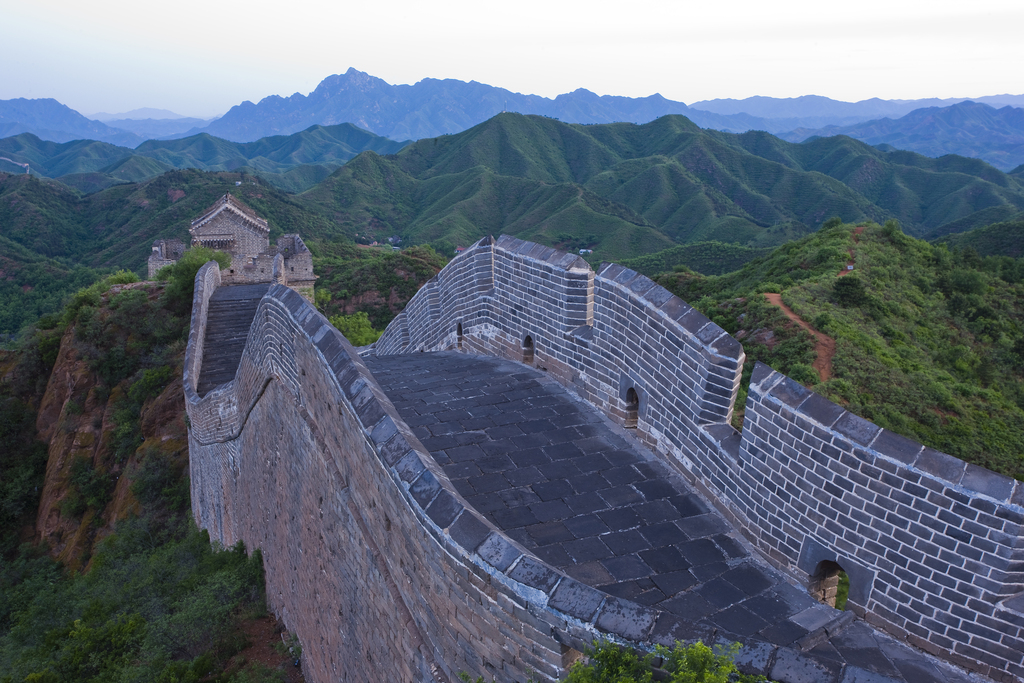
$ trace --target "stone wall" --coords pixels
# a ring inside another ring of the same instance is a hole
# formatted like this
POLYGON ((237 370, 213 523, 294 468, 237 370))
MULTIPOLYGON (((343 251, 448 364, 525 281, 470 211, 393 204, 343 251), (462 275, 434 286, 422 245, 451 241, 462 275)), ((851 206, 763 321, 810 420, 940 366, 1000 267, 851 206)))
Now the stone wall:
MULTIPOLYGON (((185 388, 189 433, 192 505, 197 524, 226 546, 240 541, 263 552, 269 605, 301 639, 305 677, 311 681, 345 680, 454 681, 459 672, 503 681, 550 680, 560 677, 581 649, 601 633, 641 642, 652 635, 658 614, 583 585, 543 564, 468 508, 429 453, 409 431, 349 343, 307 302, 287 287, 274 285, 259 305, 235 379, 199 399, 195 387, 201 365, 203 333, 209 298, 220 281, 216 264, 210 262, 197 273, 192 325, 186 357, 185 388)), ((662 630, 671 631, 675 622, 670 618, 662 630)))
POLYGON ((883 429, 848 412, 766 366, 758 364, 750 384, 741 443, 732 477, 725 479, 724 493, 746 521, 748 534, 764 552, 784 566, 796 567, 813 577, 822 563, 836 563, 850 576, 850 606, 869 621, 934 654, 1000 679, 1005 672, 1024 678, 1024 562, 1024 484, 964 462, 883 429))
POLYGON ((1024 680, 1024 482, 1015 482, 880 429, 761 365, 757 368, 748 394, 743 433, 729 426, 744 360, 741 345, 704 316, 645 277, 615 264, 604 264, 596 274, 574 256, 505 236, 481 241, 456 258, 421 289, 373 347, 377 355, 458 348, 523 361, 542 368, 617 421, 637 428, 637 435, 709 495, 771 562, 799 577, 810 589, 827 595, 830 568, 843 568, 851 578, 850 606, 875 625, 930 652, 999 680, 1024 680))

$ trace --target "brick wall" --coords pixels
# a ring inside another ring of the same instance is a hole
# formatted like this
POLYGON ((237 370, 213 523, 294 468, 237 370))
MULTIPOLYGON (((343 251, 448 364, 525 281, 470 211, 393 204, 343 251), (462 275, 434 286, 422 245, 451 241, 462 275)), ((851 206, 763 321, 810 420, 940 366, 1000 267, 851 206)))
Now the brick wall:
POLYGON ((456 348, 532 362, 624 425, 636 421, 637 435, 711 497, 771 562, 802 578, 810 589, 823 590, 818 568, 834 562, 851 576, 851 606, 870 622, 930 652, 1000 680, 1024 680, 1024 485, 877 428, 762 365, 757 368, 748 395, 743 433, 729 426, 744 360, 741 345, 704 316, 645 277, 615 264, 605 264, 594 274, 581 258, 505 236, 482 240, 455 259, 421 289, 373 347, 378 355, 456 348), (533 354, 523 343, 529 336, 533 354))
POLYGON ((1024 603, 1019 595, 1024 588, 1024 484, 923 446, 855 416, 768 367, 759 364, 752 378, 734 476, 729 478, 723 491, 747 521, 747 532, 775 561, 813 575, 821 562, 833 562, 844 568, 851 580, 850 605, 867 620, 932 653, 1000 680, 1024 677, 1024 603))
POLYGON ((470 510, 433 459, 407 428, 348 342, 306 301, 287 287, 274 285, 259 305, 235 379, 199 399, 194 388, 200 369, 207 302, 219 279, 216 264, 210 263, 197 274, 192 326, 186 357, 185 388, 188 415, 193 512, 198 524, 225 546, 240 541, 263 550, 269 605, 301 639, 306 680, 455 681, 459 671, 502 681, 551 680, 561 676, 576 653, 600 633, 641 641, 653 631, 656 613, 584 586, 543 564, 470 510))

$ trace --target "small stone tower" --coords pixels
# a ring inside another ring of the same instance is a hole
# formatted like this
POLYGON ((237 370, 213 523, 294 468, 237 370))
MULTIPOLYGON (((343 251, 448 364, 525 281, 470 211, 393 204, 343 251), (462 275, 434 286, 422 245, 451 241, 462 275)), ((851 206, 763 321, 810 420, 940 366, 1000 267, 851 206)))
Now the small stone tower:
MULTIPOLYGON (((232 261, 229 267, 221 271, 221 280, 223 285, 255 284, 271 282, 285 284, 312 302, 315 282, 311 254, 298 234, 288 234, 278 238, 275 245, 270 246, 268 222, 230 194, 225 194, 190 224, 189 231, 192 237, 191 244, 226 252, 231 255, 232 261)), ((151 279, 160 267, 176 262, 185 248, 179 240, 156 240, 149 261, 149 271, 151 279)))

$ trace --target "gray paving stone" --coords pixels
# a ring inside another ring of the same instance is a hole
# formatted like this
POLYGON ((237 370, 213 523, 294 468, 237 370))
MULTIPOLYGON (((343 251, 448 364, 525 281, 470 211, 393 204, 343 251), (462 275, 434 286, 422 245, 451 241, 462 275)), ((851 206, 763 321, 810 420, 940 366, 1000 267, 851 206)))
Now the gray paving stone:
POLYGON ((779 683, 838 683, 841 669, 841 665, 833 661, 817 659, 805 653, 788 648, 780 648, 776 655, 776 660, 770 672, 770 678, 779 683))
MULTIPOLYGON (((754 560, 729 524, 662 462, 638 449, 590 408, 585 408, 549 378, 515 363, 454 353, 440 353, 365 359, 403 418, 474 510, 539 559, 540 563, 490 531, 427 476, 416 452, 397 453, 396 472, 406 483, 418 482, 413 493, 436 523, 450 529, 454 539, 476 547, 481 559, 517 580, 551 594, 551 606, 582 619, 596 618, 598 627, 629 638, 669 644, 678 639, 713 642, 717 632, 750 639, 743 671, 766 674, 779 683, 841 683, 854 683, 945 681, 942 671, 908 645, 874 639, 874 632, 860 621, 810 652, 800 652, 792 644, 839 615, 754 560)), ((844 413, 835 427, 859 441, 874 439, 877 430, 844 413)), ((787 385, 772 392, 786 402, 806 399, 803 389, 787 385)))

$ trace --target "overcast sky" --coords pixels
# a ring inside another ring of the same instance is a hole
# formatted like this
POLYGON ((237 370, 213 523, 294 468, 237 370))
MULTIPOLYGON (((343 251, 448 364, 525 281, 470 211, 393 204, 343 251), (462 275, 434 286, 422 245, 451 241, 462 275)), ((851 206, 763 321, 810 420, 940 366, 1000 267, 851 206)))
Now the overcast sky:
POLYGON ((0 80, 0 99, 53 97, 85 114, 155 107, 201 117, 219 115, 240 101, 310 92, 326 76, 355 68, 393 83, 413 83, 425 77, 474 80, 514 91, 550 97, 582 87, 600 94, 644 96, 656 93, 689 104, 702 99, 815 94, 848 101, 870 98, 907 99, 1024 93, 1021 50, 1024 33, 1024 3, 1019 0, 861 0, 843 3, 803 0, 631 0, 569 2, 550 0, 424 2, 420 0, 335 1, 193 0, 160 3, 119 0, 0 0, 4 44, 0 80))

